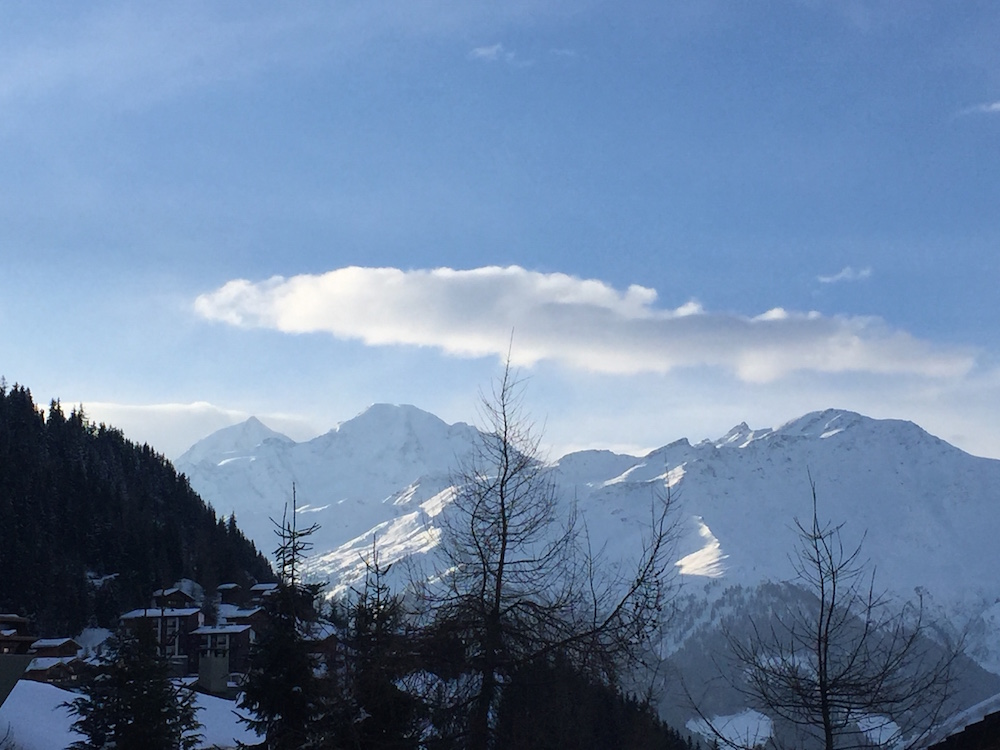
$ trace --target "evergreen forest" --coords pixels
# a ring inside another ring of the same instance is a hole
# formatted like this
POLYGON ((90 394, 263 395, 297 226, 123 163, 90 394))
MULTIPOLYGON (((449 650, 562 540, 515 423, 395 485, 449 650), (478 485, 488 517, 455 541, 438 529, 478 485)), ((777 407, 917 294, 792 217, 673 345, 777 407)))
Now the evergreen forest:
POLYGON ((0 571, 0 611, 28 616, 37 636, 74 635, 89 625, 114 628, 121 612, 147 603, 151 591, 182 578, 192 578, 208 588, 229 580, 244 585, 276 579, 268 562, 240 532, 232 518, 223 520, 196 494, 165 457, 146 445, 136 445, 115 428, 90 423, 81 407, 65 414, 59 402, 53 401, 46 413, 35 404, 29 389, 0 381, 0 571))

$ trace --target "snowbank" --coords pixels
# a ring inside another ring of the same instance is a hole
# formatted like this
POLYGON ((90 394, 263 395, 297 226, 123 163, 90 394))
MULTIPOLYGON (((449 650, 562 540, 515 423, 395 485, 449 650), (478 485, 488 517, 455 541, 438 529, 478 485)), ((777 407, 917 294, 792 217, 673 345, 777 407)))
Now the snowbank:
MULTIPOLYGON (((73 719, 62 704, 74 698, 76 694, 45 684, 23 680, 18 682, 8 699, 0 709, 0 738, 10 729, 12 739, 20 750, 61 750, 82 737, 71 730, 73 719)), ((197 715, 202 725, 202 747, 235 748, 237 740, 246 743, 256 742, 256 736, 238 722, 234 702, 199 694, 195 700, 200 709, 197 715)))

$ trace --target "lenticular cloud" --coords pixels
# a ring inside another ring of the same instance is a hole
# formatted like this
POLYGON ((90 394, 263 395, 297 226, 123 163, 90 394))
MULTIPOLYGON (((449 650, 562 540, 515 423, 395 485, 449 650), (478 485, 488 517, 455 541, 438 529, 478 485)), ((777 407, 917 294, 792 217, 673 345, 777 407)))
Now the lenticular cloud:
POLYGON ((768 382, 794 371, 900 373, 946 378, 966 373, 975 363, 970 352, 924 342, 875 318, 828 316, 774 309, 752 317, 708 312, 693 300, 673 310, 656 306, 657 291, 634 284, 622 292, 605 283, 557 273, 540 273, 513 266, 457 270, 447 268, 408 271, 392 268, 347 267, 319 275, 276 277, 263 281, 234 280, 195 299, 195 309, 202 317, 236 326, 266 328, 291 333, 326 332, 338 338, 359 340, 369 345, 411 345, 437 348, 448 355, 466 357, 505 355, 514 331, 514 364, 529 365, 545 359, 592 372, 617 373, 666 372, 679 367, 709 366, 730 369, 745 381, 768 382))

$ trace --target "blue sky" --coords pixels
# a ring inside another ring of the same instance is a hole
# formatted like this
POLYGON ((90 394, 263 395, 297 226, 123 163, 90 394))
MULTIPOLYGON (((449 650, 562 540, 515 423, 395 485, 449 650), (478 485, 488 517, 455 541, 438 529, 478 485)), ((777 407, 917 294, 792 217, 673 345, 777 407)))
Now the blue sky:
POLYGON ((555 454, 574 447, 650 448, 680 437, 717 437, 738 421, 770 427, 815 409, 837 407, 912 421, 976 454, 1000 457, 1000 45, 1000 6, 992 2, 774 0, 770 2, 368 0, 330 3, 4 4, 0 17, 0 374, 30 387, 40 403, 57 397, 174 457, 199 437, 252 414, 299 440, 321 433, 375 402, 413 403, 451 421, 474 421, 476 400, 508 349, 528 380, 527 401, 555 454))

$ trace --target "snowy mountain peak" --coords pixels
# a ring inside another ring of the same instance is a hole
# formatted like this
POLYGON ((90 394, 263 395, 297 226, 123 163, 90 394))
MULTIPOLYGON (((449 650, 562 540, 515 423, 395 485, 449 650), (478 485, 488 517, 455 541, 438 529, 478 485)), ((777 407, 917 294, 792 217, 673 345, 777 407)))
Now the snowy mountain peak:
POLYGON ((714 441, 715 447, 733 446, 742 447, 753 437, 754 431, 748 426, 746 422, 742 422, 734 427, 722 437, 714 441))
POLYGON ((218 430, 195 444, 178 459, 177 464, 196 464, 206 460, 218 461, 226 456, 240 455, 252 452, 267 440, 274 440, 288 445, 293 442, 290 438, 268 427, 256 417, 252 416, 243 422, 218 430))
POLYGON ((341 423, 331 431, 345 437, 375 433, 382 434, 398 434, 402 432, 421 433, 427 434, 447 430, 448 425, 435 415, 408 404, 374 403, 353 418, 341 423))
POLYGON ((722 437, 714 441, 704 441, 718 449, 725 448, 744 448, 748 446, 753 442, 769 436, 773 434, 774 430, 770 428, 757 429, 753 429, 748 426, 746 422, 741 422, 722 437))
MULTIPOLYGON (((958 551, 992 549, 1000 529, 995 488, 1000 485, 1000 462, 974 458, 931 436, 910 422, 871 419, 853 412, 834 409, 809 413, 776 429, 752 429, 742 422, 717 441, 692 445, 683 438, 641 457, 591 450, 563 456, 551 467, 561 495, 587 515, 591 527, 613 536, 623 555, 635 544, 624 532, 638 533, 648 514, 650 500, 670 490, 680 499, 684 514, 702 519, 689 527, 679 557, 705 551, 728 556, 723 575, 729 582, 750 584, 789 577, 788 551, 795 546, 794 518, 809 511, 810 479, 815 481, 824 516, 835 522, 849 520, 848 535, 867 535, 866 545, 890 589, 906 592, 918 585, 961 598, 959 590, 1000 592, 991 582, 1000 553, 966 556, 958 551)), ((374 528, 388 547, 390 537, 383 524, 404 524, 408 545, 435 515, 422 506, 448 488, 476 448, 478 431, 464 423, 449 425, 432 414, 410 405, 376 404, 322 436, 301 444, 260 438, 277 435, 255 420, 223 430, 196 445, 177 464, 200 494, 220 509, 234 509, 240 522, 260 545, 270 545, 272 530, 268 518, 278 515, 296 483, 300 510, 323 527, 316 540, 317 559, 336 551, 353 565, 359 558, 353 543, 369 545, 374 528), (232 452, 239 445, 255 447, 242 454, 232 452)), ((335 566, 317 572, 331 581, 339 574, 335 566)))
MULTIPOLYGON (((611 565, 632 559, 641 547, 657 502, 669 496, 676 509, 675 566, 692 616, 676 638, 698 648, 719 597, 733 595, 735 608, 742 591, 795 579, 791 558, 799 541, 794 520, 812 512, 811 481, 815 485, 822 521, 843 525, 846 547, 864 542, 863 554, 878 571, 876 585, 890 596, 908 600, 919 587, 928 611, 947 633, 968 631, 968 650, 981 665, 1000 673, 999 581, 1000 538, 1000 461, 972 457, 905 421, 872 419, 850 411, 831 409, 810 413, 774 429, 753 429, 741 422, 720 439, 693 445, 683 438, 639 457, 595 450, 566 454, 546 469, 557 501, 579 512, 590 542, 611 565)), ((364 559, 376 538, 384 561, 430 553, 442 537, 443 521, 454 496, 455 473, 467 465, 481 435, 469 424, 450 424, 411 405, 375 404, 324 435, 303 443, 281 442, 257 419, 223 430, 195 445, 177 464, 200 494, 217 508, 234 511, 241 527, 265 550, 274 547, 272 517, 278 517, 295 484, 302 521, 321 525, 303 572, 341 589, 365 574, 364 559), (238 445, 250 446, 244 454, 232 453, 238 445)))
POLYGON ((829 409, 810 413, 789 422, 774 430, 773 436, 824 440, 837 436, 838 440, 849 436, 851 441, 858 445, 866 444, 883 446, 892 445, 905 445, 911 453, 919 449, 935 455, 965 453, 959 449, 929 433, 911 421, 892 419, 875 419, 850 411, 835 409, 829 409))
POLYGON ((342 423, 327 433, 311 441, 311 450, 326 455, 364 457, 374 471, 384 472, 386 466, 423 465, 429 460, 432 465, 452 464, 457 446, 454 441, 474 440, 476 429, 464 423, 449 425, 435 415, 411 405, 398 405, 379 403, 370 406, 353 418, 342 423))
POLYGON ((828 409, 822 411, 812 412, 789 422, 776 429, 775 433, 782 435, 812 438, 821 438, 863 425, 874 425, 877 421, 854 412, 836 409, 828 409))

